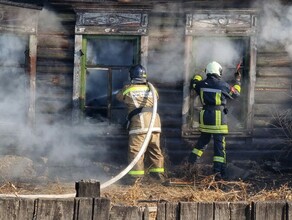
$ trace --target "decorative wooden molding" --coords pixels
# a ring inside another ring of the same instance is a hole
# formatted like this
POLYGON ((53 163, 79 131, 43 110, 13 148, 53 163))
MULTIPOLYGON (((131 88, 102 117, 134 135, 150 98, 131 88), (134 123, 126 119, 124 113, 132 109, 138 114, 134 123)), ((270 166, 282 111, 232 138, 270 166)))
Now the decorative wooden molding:
POLYGON ((255 11, 250 11, 246 10, 242 11, 237 10, 225 11, 210 11, 204 10, 206 11, 197 11, 191 14, 190 13, 186 15, 186 35, 201 35, 214 34, 218 35, 222 34, 237 35, 252 35, 255 33, 256 19, 256 15, 255 11))
POLYGON ((103 33, 112 34, 129 34, 146 35, 148 26, 148 14, 142 13, 130 13, 108 12, 97 12, 93 13, 87 12, 77 12, 77 18, 75 32, 77 34, 105 34, 103 33))

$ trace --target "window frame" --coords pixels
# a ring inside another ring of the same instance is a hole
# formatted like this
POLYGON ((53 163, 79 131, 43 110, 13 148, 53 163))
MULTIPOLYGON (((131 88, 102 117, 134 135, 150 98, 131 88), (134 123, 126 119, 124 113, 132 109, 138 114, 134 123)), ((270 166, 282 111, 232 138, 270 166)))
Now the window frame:
POLYGON ((254 102, 254 93, 256 77, 256 41, 257 19, 257 11, 252 9, 244 10, 232 10, 220 10, 216 11, 208 10, 196 10, 186 14, 185 45, 185 62, 184 83, 183 92, 182 121, 182 137, 190 138, 198 136, 200 132, 198 130, 194 129, 189 126, 188 119, 191 110, 191 96, 189 88, 190 79, 192 74, 191 67, 191 62, 193 43, 194 37, 236 37, 249 38, 249 60, 247 68, 248 69, 247 90, 246 99, 247 117, 245 127, 242 131, 237 132, 229 131, 230 136, 251 136, 253 129, 253 118, 254 112, 253 108, 254 102))
POLYGON ((87 61, 87 43, 88 39, 105 39, 130 40, 134 40, 136 44, 135 47, 136 51, 134 53, 134 59, 133 64, 140 62, 140 40, 139 36, 132 36, 128 35, 124 36, 120 35, 83 35, 83 40, 82 44, 83 48, 82 64, 81 75, 81 89, 80 93, 82 98, 80 99, 81 103, 81 110, 84 111, 86 110, 86 80, 87 74, 86 70, 89 69, 96 69, 103 70, 107 72, 107 79, 108 83, 107 94, 107 103, 106 107, 104 107, 96 108, 101 110, 103 109, 107 111, 107 117, 111 122, 111 115, 112 109, 120 109, 118 108, 113 108, 112 101, 112 92, 113 94, 112 87, 113 71, 116 70, 126 69, 128 70, 130 66, 124 65, 126 66, 106 65, 91 65, 88 67, 86 63, 87 61))
POLYGON ((118 36, 123 37, 140 36, 140 48, 136 48, 140 50, 140 63, 146 67, 147 66, 148 46, 148 14, 142 10, 133 12, 121 11, 106 12, 97 10, 95 11, 85 11, 76 9, 76 13, 77 17, 75 27, 75 39, 74 62, 73 85, 72 103, 73 101, 72 120, 77 122, 81 119, 82 105, 82 100, 85 99, 84 94, 84 88, 82 88, 82 83, 84 83, 84 79, 82 78, 84 69, 84 53, 82 50, 84 47, 84 38, 91 36, 118 36))

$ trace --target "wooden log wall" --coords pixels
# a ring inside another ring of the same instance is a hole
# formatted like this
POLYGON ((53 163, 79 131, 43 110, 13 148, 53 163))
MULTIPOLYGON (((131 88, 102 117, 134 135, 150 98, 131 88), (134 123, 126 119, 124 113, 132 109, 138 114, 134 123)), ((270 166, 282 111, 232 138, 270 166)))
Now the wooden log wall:
POLYGON ((162 124, 162 130, 161 145, 167 153, 168 159, 172 161, 176 161, 185 156, 186 148, 181 139, 181 128, 182 122, 181 117, 183 98, 183 88, 184 54, 184 14, 173 11, 175 7, 167 5, 159 9, 163 13, 150 13, 149 20, 149 43, 148 54, 149 52, 148 63, 149 79, 152 80, 154 85, 156 85, 159 93, 158 107, 158 111, 160 115, 162 124))
MULTIPOLYGON (((81 197, 79 198, 56 199, 40 198, 35 199, 19 198, 0 198, 0 219, 29 220, 83 220, 87 219, 100 220, 149 220, 153 219, 150 215, 150 207, 127 206, 119 205, 112 205, 109 199, 105 198, 95 198, 81 197)), ((264 201, 262 202, 199 202, 168 202, 158 203, 155 215, 157 220, 215 220, 269 220, 292 220, 292 203, 283 201, 264 201)))
POLYGON ((292 102, 292 70, 291 65, 292 59, 286 51, 283 45, 275 44, 276 45, 270 44, 271 45, 260 46, 258 47, 257 60, 256 85, 255 90, 254 120, 253 141, 253 148, 261 151, 265 148, 266 142, 270 141, 271 143, 269 148, 265 149, 266 153, 271 153, 270 158, 278 159, 276 157, 283 157, 289 160, 286 153, 289 146, 289 142, 291 142, 291 130, 286 130, 290 126, 291 128, 291 122, 292 114, 291 110, 292 102))
MULTIPOLYGON (((182 122, 181 111, 183 100, 183 87, 180 77, 173 81, 163 81, 160 76, 167 77, 168 69, 162 68, 166 63, 177 68, 177 74, 183 76, 184 68, 184 60, 178 57, 184 58, 184 35, 185 15, 183 11, 175 11, 175 7, 169 8, 168 4, 162 4, 159 9, 155 8, 149 13, 149 23, 148 74, 153 84, 157 86, 160 97, 158 108, 162 121, 163 132, 161 142, 170 160, 180 161, 190 152, 190 144, 196 143, 194 139, 187 143, 181 137, 181 128, 182 122), (173 47, 180 44, 182 47, 173 47)), ((283 131, 280 127, 274 126, 276 122, 275 117, 279 111, 283 112, 291 108, 291 60, 283 48, 277 47, 277 50, 268 50, 258 48, 254 113, 254 129, 251 137, 227 137, 228 151, 228 158, 232 160, 253 160, 273 158, 281 156, 285 145, 280 146, 283 136, 283 131)), ((40 18, 38 36, 37 85, 37 95, 36 105, 37 113, 36 120, 44 118, 49 121, 62 120, 64 113, 70 112, 72 94, 74 58, 74 35, 75 13, 68 2, 53 0, 51 7, 51 11, 57 18, 59 25, 51 26, 47 25, 44 19, 40 18)), ((127 142, 127 137, 124 133, 116 136, 117 140, 102 138, 112 146, 111 153, 115 161, 119 161, 121 157, 121 148, 124 152, 127 142)), ((184 1, 183 10, 200 7, 208 8, 209 2, 217 5, 218 1, 184 1)), ((238 1, 220 1, 221 7, 227 7, 238 1)), ((96 151, 96 144, 99 140, 92 140, 88 148, 96 151)), ((91 1, 75 1, 79 5, 88 5, 91 1)), ((103 1, 112 4, 124 4, 112 1, 103 1)), ((135 3, 138 8, 141 3, 137 2, 135 3)), ((239 3, 238 7, 247 7, 239 3)), ((125 154, 121 161, 125 161, 126 153, 125 154)))
POLYGON ((37 96, 36 101, 36 122, 42 122, 39 120, 46 120, 46 122, 61 120, 71 110, 72 91, 73 79, 74 55, 74 41, 75 19, 75 15, 73 11, 63 7, 62 9, 56 8, 53 9, 47 6, 41 11, 38 28, 38 36, 37 61, 36 92, 37 96))

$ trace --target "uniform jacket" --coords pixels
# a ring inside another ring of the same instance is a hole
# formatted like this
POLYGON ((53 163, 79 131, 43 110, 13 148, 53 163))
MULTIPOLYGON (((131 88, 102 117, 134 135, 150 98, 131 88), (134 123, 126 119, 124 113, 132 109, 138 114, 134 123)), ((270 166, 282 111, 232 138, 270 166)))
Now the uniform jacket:
MULTIPOLYGON (((154 103, 153 95, 148 85, 146 83, 142 84, 133 84, 125 85, 118 93, 116 97, 120 101, 124 102, 128 109, 128 114, 134 110, 134 109, 146 107, 153 107, 154 103)), ((130 121, 129 130, 129 134, 140 134, 147 133, 151 120, 152 115, 152 111, 150 112, 142 112, 133 116, 130 121)), ((156 114, 156 119, 153 128, 153 132, 161 132, 161 124, 159 114, 156 114)), ((155 89, 157 100, 159 99, 157 91, 155 89)))
POLYGON ((236 81, 234 85, 232 86, 225 82, 220 78, 213 74, 207 74, 207 77, 204 81, 201 75, 195 75, 191 82, 191 89, 195 90, 198 95, 199 95, 203 108, 200 112, 199 123, 199 129, 201 132, 212 133, 220 133, 224 134, 228 133, 227 116, 227 110, 225 106, 227 102, 227 99, 232 99, 237 98, 240 94, 241 87, 240 86, 240 82, 236 81))

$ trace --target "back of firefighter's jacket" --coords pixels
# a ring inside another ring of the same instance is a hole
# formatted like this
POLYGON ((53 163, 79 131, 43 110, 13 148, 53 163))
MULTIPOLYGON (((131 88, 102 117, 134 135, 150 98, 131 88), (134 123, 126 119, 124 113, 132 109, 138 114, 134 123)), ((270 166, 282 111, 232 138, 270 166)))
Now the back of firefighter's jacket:
POLYGON ((192 87, 196 92, 198 94, 203 105, 203 109, 200 111, 199 124, 199 130, 203 132, 210 133, 219 133, 226 134, 228 133, 227 116, 226 117, 227 112, 225 106, 227 102, 227 99, 232 99, 238 97, 240 92, 240 85, 238 84, 231 86, 227 83, 221 80, 214 76, 209 75, 206 80, 192 80, 192 87))
MULTIPOLYGON (((156 95, 158 101, 159 97, 157 92, 155 88, 155 94, 152 94, 151 90, 147 84, 131 84, 124 86, 122 90, 118 92, 117 97, 118 100, 124 102, 126 105, 128 110, 128 114, 134 110, 140 108, 146 108, 151 109, 154 104, 154 100, 153 95, 156 95)), ((130 121, 129 130, 129 134, 138 134, 147 133, 151 121, 152 113, 150 110, 145 112, 141 112, 131 117, 130 121)), ((156 118, 152 132, 161 132, 161 124, 159 114, 156 114, 156 118)))

